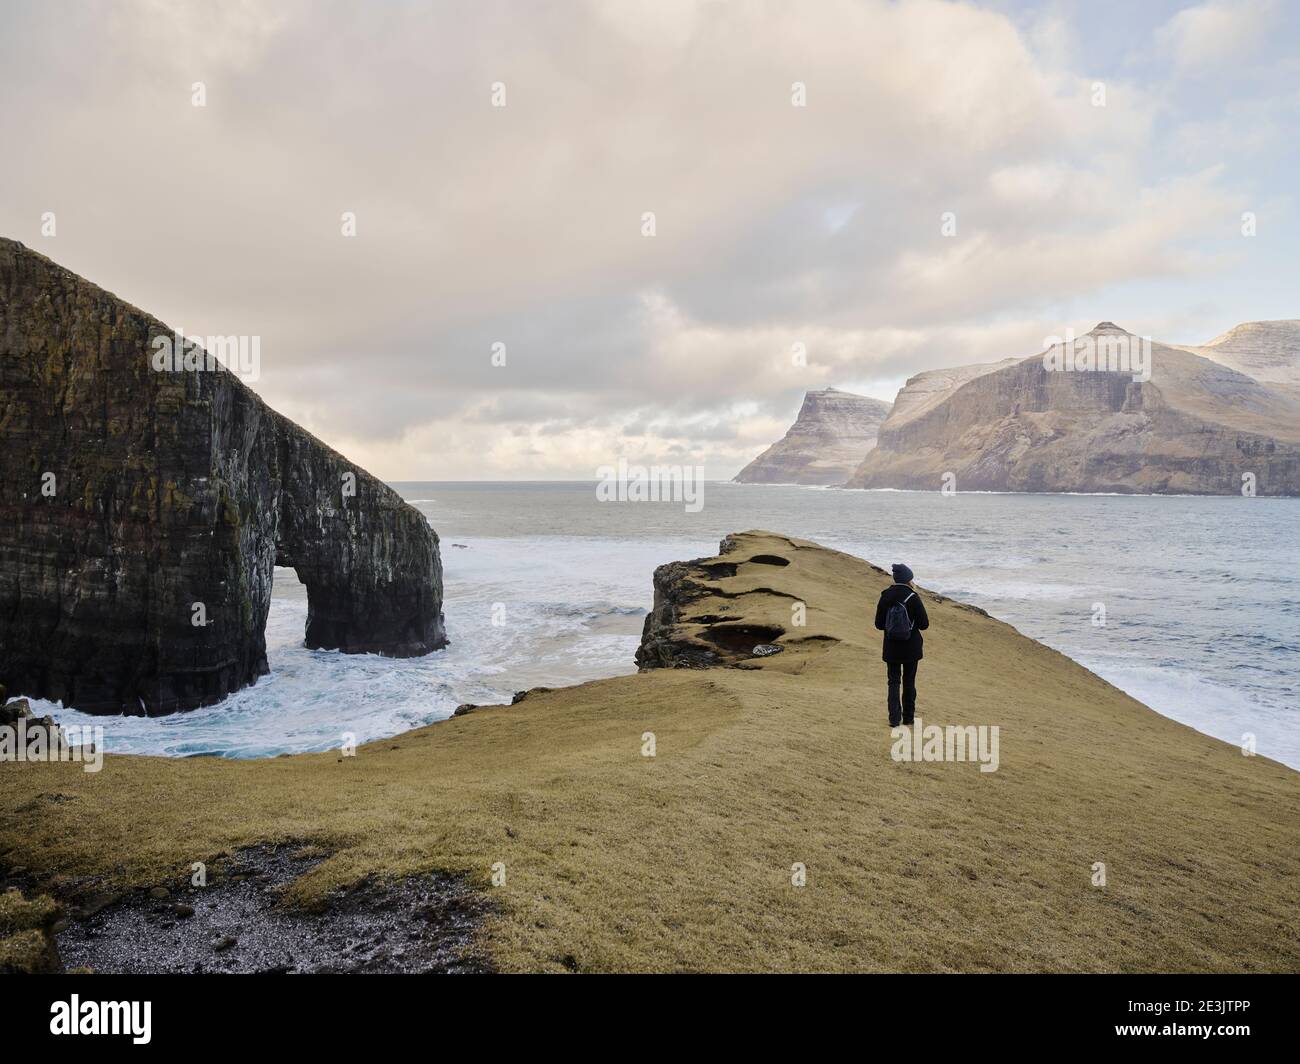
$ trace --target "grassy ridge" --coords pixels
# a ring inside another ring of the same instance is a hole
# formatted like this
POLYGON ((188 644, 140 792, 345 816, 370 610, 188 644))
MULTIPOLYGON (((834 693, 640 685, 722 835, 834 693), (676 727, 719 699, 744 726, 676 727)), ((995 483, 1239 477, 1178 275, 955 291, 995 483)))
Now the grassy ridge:
POLYGON ((309 840, 334 854, 295 886, 291 901, 311 905, 325 891, 363 876, 440 869, 466 874, 499 904, 484 932, 494 962, 506 970, 1216 970, 1300 970, 1294 889, 1300 867, 1300 775, 1161 717, 1068 659, 971 608, 925 593, 932 622, 920 675, 919 715, 929 724, 999 724, 1002 766, 990 774, 971 764, 899 764, 892 760, 883 704, 884 669, 870 615, 887 575, 859 559, 769 533, 746 533, 724 560, 739 563, 736 576, 697 577, 718 593, 691 604, 680 621, 689 638, 691 616, 722 614, 789 629, 791 598, 807 603, 807 627, 790 631, 785 652, 742 669, 660 670, 531 695, 517 706, 487 708, 361 748, 356 757, 305 755, 253 762, 109 756, 98 776, 71 765, 0 765, 0 847, 6 863, 39 871, 42 887, 64 893, 93 875, 105 884, 138 886, 182 880, 191 864, 261 840, 309 840), (786 567, 745 562, 756 553, 789 559, 786 567), (1107 886, 1091 886, 1091 865, 1107 864, 1107 886), (643 733, 655 733, 656 757, 642 757, 643 733), (506 884, 490 886, 490 867, 504 862, 506 884), (807 866, 807 886, 790 883, 795 862, 807 866))

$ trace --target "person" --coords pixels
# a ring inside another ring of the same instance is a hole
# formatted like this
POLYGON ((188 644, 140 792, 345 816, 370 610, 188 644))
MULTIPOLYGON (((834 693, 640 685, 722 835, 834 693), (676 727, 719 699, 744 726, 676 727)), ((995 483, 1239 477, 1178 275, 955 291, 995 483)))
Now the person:
POLYGON ((890 728, 913 724, 916 705, 915 681, 918 664, 923 656, 923 639, 921 632, 928 628, 928 616, 920 596, 911 586, 914 573, 905 564, 894 564, 892 568, 894 583, 882 592, 876 609, 875 627, 884 633, 882 659, 887 665, 888 691, 888 716, 890 728), (890 607, 900 603, 907 615, 897 614, 890 625, 890 607))

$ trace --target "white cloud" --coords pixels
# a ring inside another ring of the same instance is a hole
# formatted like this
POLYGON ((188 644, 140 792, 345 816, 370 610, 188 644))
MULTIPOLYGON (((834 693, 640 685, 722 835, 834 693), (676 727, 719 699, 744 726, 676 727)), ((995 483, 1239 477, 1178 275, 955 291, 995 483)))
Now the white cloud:
MULTIPOLYGON (((1197 159, 1162 157, 1168 106, 1135 83, 1111 79, 1106 108, 1090 106, 1091 75, 1069 69, 1075 34, 1060 18, 1041 18, 1025 37, 1002 13, 936 0, 826 0, 806 5, 600 3, 548 6, 485 1, 471 5, 157 4, 2 9, 0 93, 23 104, 0 112, 0 138, 22 148, 21 164, 0 170, 0 228, 191 333, 263 336, 262 395, 374 471, 390 477, 584 475, 618 447, 703 455, 712 469, 743 464, 791 417, 805 388, 899 380, 923 368, 1028 352, 1006 345, 1046 334, 1041 320, 1118 282, 1187 276, 1218 261, 1195 245, 1240 206, 1229 176, 1197 159), (35 225, 44 209, 59 211, 58 241, 41 243, 35 225), (357 211, 358 237, 339 236, 340 211, 357 211), (190 107, 191 81, 207 82, 208 108, 190 107), (807 84, 808 107, 790 107, 791 82, 807 84), (492 82, 506 82, 508 107, 490 107, 492 82), (958 236, 941 236, 940 213, 957 212, 958 236), (657 212, 658 236, 639 235, 644 210, 657 212), (490 366, 490 344, 508 344, 507 367, 490 366), (806 344, 808 366, 792 363, 793 343, 806 344)), ((1171 48, 1196 56, 1207 16, 1177 17, 1165 32, 1171 48)))
POLYGON ((1210 68, 1247 59, 1251 51, 1268 33, 1277 11, 1276 0, 1213 0, 1180 11, 1161 27, 1157 34, 1158 42, 1171 51, 1178 66, 1188 70, 1210 68))

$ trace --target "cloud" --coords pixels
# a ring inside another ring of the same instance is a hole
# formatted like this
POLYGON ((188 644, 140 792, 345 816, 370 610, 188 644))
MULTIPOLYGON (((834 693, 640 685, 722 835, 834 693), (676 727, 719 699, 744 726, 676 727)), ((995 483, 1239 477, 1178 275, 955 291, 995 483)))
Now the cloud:
MULTIPOLYGON (((1061 311, 1121 283, 1212 276, 1223 258, 1203 244, 1241 211, 1235 176, 1187 152, 1162 155, 1161 140, 1189 147, 1164 100, 1136 81, 1110 80, 1107 107, 1092 106, 1089 77, 1068 68, 1076 33, 1059 19, 1040 19, 1025 35, 1003 13, 937 0, 824 0, 814 5, 691 2, 530 5, 488 1, 426 5, 133 3, 1 9, 0 88, 13 105, 0 114, 0 138, 21 148, 21 164, 0 172, 0 228, 190 333, 262 336, 262 395, 334 446, 389 478, 584 475, 621 453, 695 455, 720 476, 733 472, 783 430, 805 389, 857 383, 885 392, 924 367, 1002 357, 1058 328, 1061 311), (58 212, 59 237, 42 241, 36 228, 42 210, 58 212), (341 212, 356 212, 357 237, 341 236, 341 212), (190 106, 193 81, 207 86, 207 107, 190 106), (791 106, 793 83, 805 85, 807 107, 791 106), (956 213, 956 236, 941 234, 941 215, 956 213), (645 211, 655 212, 656 236, 641 235, 645 211), (505 85, 506 107, 492 107, 493 84, 505 85)), ((1205 17, 1180 14, 1161 32, 1178 54, 1198 55, 1205 17)))
POLYGON ((1246 59, 1252 51, 1268 34, 1277 11, 1277 0, 1234 0, 1230 3, 1215 0, 1181 10, 1160 28, 1156 40, 1171 52, 1177 65, 1185 70, 1201 71, 1246 59))

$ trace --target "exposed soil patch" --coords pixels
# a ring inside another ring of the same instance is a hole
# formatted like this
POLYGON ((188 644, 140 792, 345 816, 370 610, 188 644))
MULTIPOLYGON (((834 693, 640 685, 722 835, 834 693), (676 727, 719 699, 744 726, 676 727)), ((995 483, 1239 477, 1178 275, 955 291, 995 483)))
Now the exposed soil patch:
POLYGON ((280 906, 282 888, 323 859, 319 855, 303 856, 300 845, 257 846, 239 852, 227 873, 201 889, 134 891, 99 907, 85 907, 56 938, 64 967, 116 973, 362 973, 451 973, 491 971, 491 965, 475 945, 474 934, 490 908, 488 901, 454 877, 434 874, 395 880, 369 879, 329 897, 324 912, 307 912, 280 906))
POLYGON ((774 626, 743 624, 714 625, 702 634, 702 638, 730 652, 749 656, 756 645, 772 643, 784 633, 784 629, 774 626))
POLYGON ((790 593, 763 586, 736 592, 730 592, 719 589, 709 588, 710 593, 717 597, 728 600, 738 600, 750 595, 765 595, 789 599, 793 601, 798 601, 798 596, 790 593))
POLYGON ((728 578, 737 576, 738 564, 729 562, 717 562, 713 563, 701 564, 696 567, 701 570, 710 578, 715 579, 728 578))

